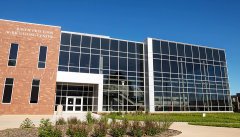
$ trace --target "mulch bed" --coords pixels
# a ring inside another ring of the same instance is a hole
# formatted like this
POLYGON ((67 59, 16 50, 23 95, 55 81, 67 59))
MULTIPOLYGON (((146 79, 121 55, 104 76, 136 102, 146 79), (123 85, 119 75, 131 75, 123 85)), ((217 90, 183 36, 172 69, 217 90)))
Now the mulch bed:
MULTIPOLYGON (((36 128, 27 129, 13 128, 15 129, 11 129, 1 130, 0 133, 0 137, 38 137, 38 129, 36 128)), ((156 137, 168 137, 175 136, 181 134, 181 132, 176 130, 168 129, 168 130, 164 132, 159 135, 154 136, 156 137)), ((66 128, 62 127, 60 128, 65 131, 66 133, 66 128)), ((108 135, 106 136, 110 137, 112 136, 108 135)), ((66 137, 68 136, 63 136, 66 137)), ((125 136, 127 137, 127 135, 125 136)), ((145 137, 147 137, 146 135, 145 137)))

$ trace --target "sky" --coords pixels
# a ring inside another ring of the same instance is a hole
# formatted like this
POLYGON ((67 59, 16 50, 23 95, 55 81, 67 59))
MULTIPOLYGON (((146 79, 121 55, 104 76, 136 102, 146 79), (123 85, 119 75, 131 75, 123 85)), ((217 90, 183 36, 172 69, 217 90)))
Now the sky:
POLYGON ((227 61, 229 78, 231 94, 240 93, 240 80, 239 82, 240 58, 240 0, 100 0, 17 0, 2 0, 0 7, 0 18, 4 19, 27 22, 50 25, 61 26, 62 30, 69 31, 112 36, 110 37, 138 41, 142 41, 149 37, 164 39, 174 41, 194 44, 218 48, 222 48, 226 50, 227 61))

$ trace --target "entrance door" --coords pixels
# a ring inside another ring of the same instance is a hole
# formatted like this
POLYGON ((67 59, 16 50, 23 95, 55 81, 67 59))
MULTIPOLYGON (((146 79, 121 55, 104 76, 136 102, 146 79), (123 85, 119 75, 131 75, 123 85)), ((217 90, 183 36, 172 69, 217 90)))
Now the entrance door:
POLYGON ((82 111, 83 98, 81 97, 67 97, 66 107, 66 111, 71 112, 82 111))

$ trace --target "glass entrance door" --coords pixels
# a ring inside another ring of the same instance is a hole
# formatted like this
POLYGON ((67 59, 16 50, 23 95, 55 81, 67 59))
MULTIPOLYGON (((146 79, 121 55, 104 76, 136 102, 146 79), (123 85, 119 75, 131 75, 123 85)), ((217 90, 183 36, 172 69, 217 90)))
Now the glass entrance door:
POLYGON ((66 111, 71 112, 75 112, 82 111, 83 98, 81 97, 67 97, 66 106, 66 111))

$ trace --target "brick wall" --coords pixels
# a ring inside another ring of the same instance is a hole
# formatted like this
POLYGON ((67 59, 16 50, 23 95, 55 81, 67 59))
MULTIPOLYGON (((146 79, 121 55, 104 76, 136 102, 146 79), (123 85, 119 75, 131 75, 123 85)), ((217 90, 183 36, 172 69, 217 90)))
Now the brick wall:
POLYGON ((2 20, 0 20, 0 114, 53 114, 54 111, 55 95, 56 77, 60 43, 60 27, 40 25, 34 24, 24 23, 2 20), (14 78, 14 83, 11 102, 10 104, 3 104, 2 99, 4 87, 5 78, 9 77, 14 78), (38 103, 36 104, 30 104, 30 96, 32 80, 33 78, 40 79, 40 87, 38 103), (11 43, 18 43, 19 45, 17 63, 15 67, 8 67, 8 60, 11 43), (39 50, 40 46, 48 46, 47 52, 46 67, 45 69, 37 69, 38 62, 39 50))

